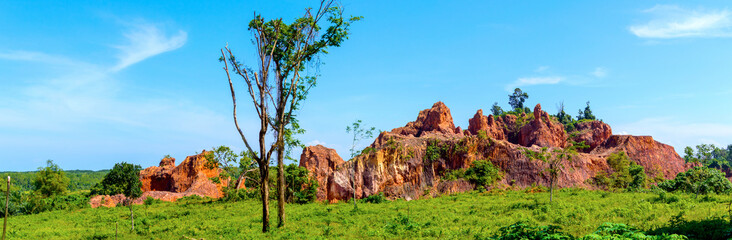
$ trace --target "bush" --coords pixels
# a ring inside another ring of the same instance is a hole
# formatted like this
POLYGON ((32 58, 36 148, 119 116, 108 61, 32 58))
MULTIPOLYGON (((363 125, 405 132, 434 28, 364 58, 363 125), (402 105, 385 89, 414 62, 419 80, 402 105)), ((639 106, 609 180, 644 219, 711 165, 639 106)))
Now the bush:
POLYGON ((677 174, 675 179, 662 182, 658 184, 659 188, 669 192, 681 191, 689 193, 700 194, 716 193, 718 194, 731 192, 732 188, 732 184, 720 170, 703 167, 695 167, 687 171, 677 174))
POLYGON ((371 195, 363 199, 363 202, 370 203, 379 204, 388 201, 385 197, 382 192, 380 192, 377 194, 371 195))
POLYGON ((290 164, 285 167, 285 175, 286 183, 288 187, 286 193, 286 199, 288 202, 302 204, 316 201, 317 194, 318 182, 310 176, 309 172, 306 168, 298 166, 294 164, 290 164))
POLYGON ((486 188, 490 185, 499 180, 503 178, 503 172, 499 169, 494 166, 490 161, 484 160, 477 160, 472 163, 472 166, 465 171, 465 179, 476 185, 476 187, 482 187, 486 188))
POLYGON ((619 151, 608 156, 606 161, 611 171, 609 176, 604 172, 600 172, 593 178, 592 183, 595 185, 610 189, 619 189, 638 190, 646 187, 647 176, 643 167, 631 161, 625 152, 619 151))
POLYGON ((521 221, 512 225, 505 227, 500 228, 499 233, 494 239, 499 240, 515 240, 534 239, 569 240, 574 238, 570 235, 559 231, 561 228, 558 226, 551 225, 547 226, 534 226, 525 221, 521 221))

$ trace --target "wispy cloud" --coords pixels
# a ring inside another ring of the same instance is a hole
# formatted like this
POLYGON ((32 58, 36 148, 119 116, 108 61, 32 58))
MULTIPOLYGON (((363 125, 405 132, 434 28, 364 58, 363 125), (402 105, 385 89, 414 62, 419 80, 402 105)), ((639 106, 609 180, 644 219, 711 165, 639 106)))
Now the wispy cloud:
POLYGON ((112 68, 113 71, 118 71, 138 62, 142 61, 148 58, 159 54, 177 49, 183 46, 187 40, 187 33, 181 30, 174 35, 167 35, 153 24, 145 23, 131 25, 133 27, 123 35, 129 43, 120 46, 116 46, 120 51, 118 57, 119 61, 117 65, 112 68))
POLYGON ((606 68, 602 67, 596 67, 594 71, 589 74, 591 75, 598 78, 603 78, 607 76, 608 75, 608 71, 606 68))
POLYGON ((673 5, 656 5, 655 7, 648 9, 642 12, 652 15, 652 19, 646 23, 630 26, 628 30, 635 35, 642 38, 658 38, 662 39, 690 37, 732 37, 732 19, 730 19, 732 12, 727 10, 703 9, 692 10, 686 9, 673 5))
MULTIPOLYGON (((140 89, 130 89, 117 72, 158 54, 179 48, 185 44, 186 33, 181 31, 169 37, 153 25, 137 25, 120 37, 126 44, 114 48, 119 49, 117 62, 103 65, 104 59, 75 59, 71 57, 31 51, 12 51, 0 52, 0 61, 27 62, 32 65, 43 63, 44 67, 36 70, 44 75, 41 79, 17 78, 16 84, 7 86, 0 80, 0 117, 0 131, 4 137, 0 139, 0 144, 10 149, 34 152, 28 158, 46 159, 51 156, 58 160, 69 149, 88 148, 84 156, 78 156, 78 152, 68 154, 83 158, 89 154, 110 155, 119 149, 122 154, 131 154, 130 149, 136 149, 134 153, 153 151, 180 151, 191 153, 204 141, 206 145, 224 143, 230 136, 225 134, 233 124, 229 116, 216 113, 205 106, 192 102, 185 96, 129 96, 140 89), (30 149, 43 149, 43 151, 34 151, 30 149)), ((99 168, 109 167, 110 162, 102 163, 96 162, 85 162, 80 168, 99 168)), ((255 125, 244 118, 241 126, 255 125)), ((16 161, 16 168, 28 168, 21 163, 16 161)), ((155 159, 137 160, 155 163, 155 159)))
POLYGON ((509 92, 518 87, 538 85, 550 85, 557 84, 563 81, 563 77, 554 76, 550 77, 525 77, 519 78, 515 81, 507 85, 505 89, 509 92))
POLYGON ((547 66, 539 66, 536 70, 535 68, 535 72, 539 72, 540 73, 545 71, 549 69, 551 67, 547 66))

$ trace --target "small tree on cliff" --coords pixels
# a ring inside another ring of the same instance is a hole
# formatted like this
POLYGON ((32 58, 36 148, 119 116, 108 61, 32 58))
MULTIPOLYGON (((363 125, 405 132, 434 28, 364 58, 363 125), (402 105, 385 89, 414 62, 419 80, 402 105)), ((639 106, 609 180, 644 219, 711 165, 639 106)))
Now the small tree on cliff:
POLYGON ((134 232, 134 214, 132 205, 132 201, 142 195, 142 191, 141 189, 142 185, 139 179, 139 174, 142 169, 140 165, 135 165, 124 162, 120 163, 117 163, 103 179, 100 183, 96 184, 91 190, 91 195, 110 195, 123 194, 126 198, 123 203, 124 205, 128 206, 130 210, 131 228, 134 232))
POLYGON ((520 109, 522 112, 524 108, 524 103, 527 98, 529 98, 529 95, 521 90, 520 88, 515 88, 513 94, 509 95, 509 103, 512 107, 514 111, 520 109))
MULTIPOLYGON (((254 153, 253 157, 258 164, 261 179, 269 179, 269 166, 272 154, 277 151, 278 179, 278 227, 284 226, 285 217, 284 209, 285 195, 284 157, 287 143, 292 141, 292 135, 302 131, 297 127, 294 112, 300 108, 301 101, 305 99, 311 87, 315 86, 317 75, 308 76, 303 75, 308 66, 318 65, 319 61, 313 61, 322 53, 327 53, 327 47, 338 47, 348 37, 350 24, 361 17, 344 18, 341 9, 333 4, 332 0, 322 0, 315 12, 309 8, 304 15, 290 24, 285 24, 281 18, 267 21, 258 14, 249 22, 248 29, 253 32, 256 51, 258 55, 257 64, 246 66, 239 61, 228 47, 222 48, 220 61, 224 62, 224 69, 227 75, 234 105, 234 123, 248 151, 254 153), (234 74, 241 76, 246 84, 247 92, 250 96, 260 122, 258 134, 259 147, 256 151, 251 147, 237 121, 235 91, 228 66, 231 65, 234 74), (324 30, 318 25, 326 16, 330 26, 324 30), (264 140, 271 127, 274 139, 268 141, 264 140)), ((263 180, 260 186, 263 207, 262 212, 263 232, 269 231, 269 183, 263 180)))
MULTIPOLYGON (((357 145, 360 141, 364 139, 373 137, 373 132, 375 131, 375 127, 372 127, 369 129, 364 128, 361 126, 362 122, 361 120, 356 120, 351 126, 347 126, 346 131, 348 133, 353 133, 352 144, 350 150, 350 156, 351 160, 362 152, 356 149, 357 145)), ((357 163, 353 162, 352 176, 353 200, 354 205, 354 209, 357 207, 356 202, 356 193, 355 180, 356 164, 357 163)))
POLYGON ((531 159, 539 160, 547 164, 543 172, 548 175, 549 179, 550 199, 550 204, 553 199, 553 190, 558 178, 559 173, 564 169, 565 162, 571 162, 577 154, 577 149, 588 147, 583 143, 574 143, 569 146, 564 148, 559 148, 549 151, 547 147, 542 147, 540 152, 536 152, 528 149, 524 149, 524 154, 531 159))

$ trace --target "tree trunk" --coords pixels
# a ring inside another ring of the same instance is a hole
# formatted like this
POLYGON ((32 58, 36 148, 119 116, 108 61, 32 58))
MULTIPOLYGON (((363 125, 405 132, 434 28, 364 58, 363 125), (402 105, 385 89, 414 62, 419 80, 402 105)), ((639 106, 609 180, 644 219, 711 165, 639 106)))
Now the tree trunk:
POLYGON ((269 166, 265 163, 260 163, 259 169, 260 169, 260 178, 261 183, 260 187, 262 199, 262 224, 263 222, 262 232, 268 232, 269 228, 269 180, 269 166))
POLYGON ((552 201, 553 197, 553 193, 554 179, 551 179, 550 182, 550 204, 552 201))
POLYGON ((129 207, 131 216, 131 229, 134 233, 134 214, 132 205, 132 201, 130 200, 128 200, 129 207))
POLYGON ((285 191, 286 189, 284 171, 284 146, 280 146, 277 150, 278 166, 278 224, 278 228, 285 226, 285 191))
POLYGON ((352 200, 354 205, 354 209, 357 209, 356 196, 356 161, 352 159, 354 167, 353 168, 352 180, 353 196, 352 200))
POLYGON ((2 240, 5 240, 6 238, 7 221, 9 213, 8 209, 9 203, 9 199, 10 181, 10 176, 8 176, 7 179, 7 184, 6 199, 6 203, 4 220, 2 238, 2 240))

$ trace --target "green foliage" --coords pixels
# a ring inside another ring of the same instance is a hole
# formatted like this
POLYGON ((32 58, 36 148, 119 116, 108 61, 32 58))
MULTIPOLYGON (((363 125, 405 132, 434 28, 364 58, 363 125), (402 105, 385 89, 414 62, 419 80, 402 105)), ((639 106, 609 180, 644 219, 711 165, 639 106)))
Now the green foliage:
POLYGON ((47 160, 46 167, 39 168, 33 181, 34 191, 40 194, 44 197, 50 197, 58 195, 63 195, 66 193, 69 180, 66 176, 63 170, 56 164, 54 164, 52 160, 47 160))
POLYGON ((104 178, 103 180, 92 188, 90 195, 110 195, 123 194, 129 198, 136 198, 142 195, 141 187, 142 185, 139 179, 139 173, 142 169, 139 165, 135 165, 125 162, 117 163, 104 178))
POLYGON ((618 240, 623 239, 656 240, 679 240, 688 239, 682 235, 678 235, 674 234, 670 235, 663 233, 656 235, 648 235, 632 227, 619 223, 604 223, 593 233, 579 239, 584 240, 618 240))
POLYGON ((526 222, 521 221, 506 227, 502 227, 499 231, 498 235, 492 239, 501 240, 518 240, 531 239, 554 240, 569 240, 573 239, 572 236, 565 233, 560 232, 561 227, 553 225, 545 226, 533 226, 526 222))
POLYGON ((718 194, 731 192, 729 191, 732 190, 732 185, 722 172, 716 169, 703 167, 695 167, 685 172, 677 174, 675 179, 662 182, 658 184, 658 187, 666 191, 671 192, 679 191, 696 194, 696 195, 701 194, 716 193, 718 194))
POLYGON ((520 88, 515 88, 513 94, 509 95, 509 104, 513 109, 514 111, 518 109, 521 110, 525 109, 524 108, 524 103, 527 98, 529 98, 529 95, 521 90, 520 88))
POLYGON ((499 180, 503 178, 503 172, 498 168, 493 165, 492 162, 485 160, 478 160, 473 162, 471 166, 465 172, 465 179, 479 187, 487 189, 490 185, 499 180))
POLYGON ((313 202, 316 200, 316 194, 318 186, 318 182, 314 178, 310 176, 309 172, 306 168, 298 166, 294 164, 290 164, 285 167, 285 176, 287 187, 285 194, 285 197, 288 202, 302 204, 313 202))
POLYGON ((261 209, 258 200, 250 199, 236 202, 214 201, 192 196, 175 203, 166 203, 136 208, 135 215, 136 224, 134 232, 121 231, 130 227, 130 222, 121 220, 129 216, 128 208, 106 208, 51 211, 33 215, 13 216, 8 220, 8 239, 88 239, 101 236, 110 236, 113 240, 115 232, 115 223, 119 222, 119 239, 179 239, 185 237, 199 239, 428 239, 494 239, 501 237, 500 229, 520 221, 527 224, 523 229, 540 228, 535 226, 559 226, 557 233, 575 238, 596 239, 625 239, 629 238, 604 236, 610 233, 622 234, 621 227, 601 227, 606 221, 622 224, 647 237, 637 239, 669 239, 674 230, 693 239, 728 239, 721 233, 729 229, 727 208, 732 196, 719 194, 714 201, 701 201, 688 194, 678 193, 666 193, 677 197, 678 201, 670 203, 655 202, 656 194, 633 192, 614 193, 576 189, 561 189, 556 192, 555 204, 547 205, 549 196, 548 192, 528 193, 521 191, 506 191, 501 193, 473 192, 433 198, 408 201, 401 200, 389 201, 379 204, 361 204, 357 213, 349 203, 322 204, 318 203, 287 205, 289 226, 266 233, 261 232, 261 209), (674 219, 681 210, 685 212, 682 218, 674 219))
POLYGON ((351 126, 347 126, 346 131, 348 133, 352 133, 353 135, 351 149, 350 148, 351 155, 351 159, 360 154, 360 152, 356 148, 358 142, 364 139, 372 138, 376 127, 367 128, 361 126, 363 121, 357 119, 351 126))
POLYGON ((726 149, 719 148, 712 144, 702 144, 695 146, 696 151, 690 147, 685 147, 684 152, 685 153, 684 158, 687 163, 697 163, 711 168, 722 169, 729 169, 732 165, 732 154, 727 150, 732 149, 732 145, 728 145, 726 149))
POLYGON ((161 200, 150 197, 147 197, 143 202, 144 205, 149 206, 155 204, 162 203, 162 201, 161 200))
POLYGON ((459 169, 448 170, 444 172, 442 177, 441 178, 442 180, 447 181, 451 181, 465 178, 466 169, 461 169, 463 168, 459 169))
POLYGON ((492 105, 491 112, 493 116, 500 116, 504 114, 504 110, 499 106, 497 102, 496 102, 492 105))
POLYGON ((427 146, 425 152, 425 156, 424 158, 430 162, 434 162, 438 160, 442 155, 444 151, 444 148, 440 146, 441 144, 439 140, 437 139, 430 139, 427 144, 427 146))
MULTIPOLYGON (((83 190, 88 190, 93 186, 101 181, 104 176, 110 171, 108 170, 93 171, 87 170, 63 170, 64 174, 69 180, 67 188, 67 191, 72 192, 83 190)), ((0 182, 0 191, 5 191, 6 185, 5 176, 11 176, 11 192, 16 190, 29 191, 34 189, 33 183, 38 171, 32 171, 28 172, 0 172, 1 181, 0 182)))
POLYGON ((584 111, 580 109, 578 112, 577 120, 579 121, 584 120, 596 120, 596 118, 593 114, 590 108, 589 101, 587 101, 586 104, 584 111))
POLYGON ((646 188, 647 177, 643 167, 630 160, 626 153, 621 151, 612 154, 607 157, 606 161, 611 171, 609 177, 605 172, 601 172, 593 178, 595 185, 604 187, 608 189, 621 189, 636 190, 646 188))
POLYGON ((377 204, 383 203, 388 201, 384 195, 383 192, 379 192, 378 194, 374 194, 362 199, 363 202, 377 204))

